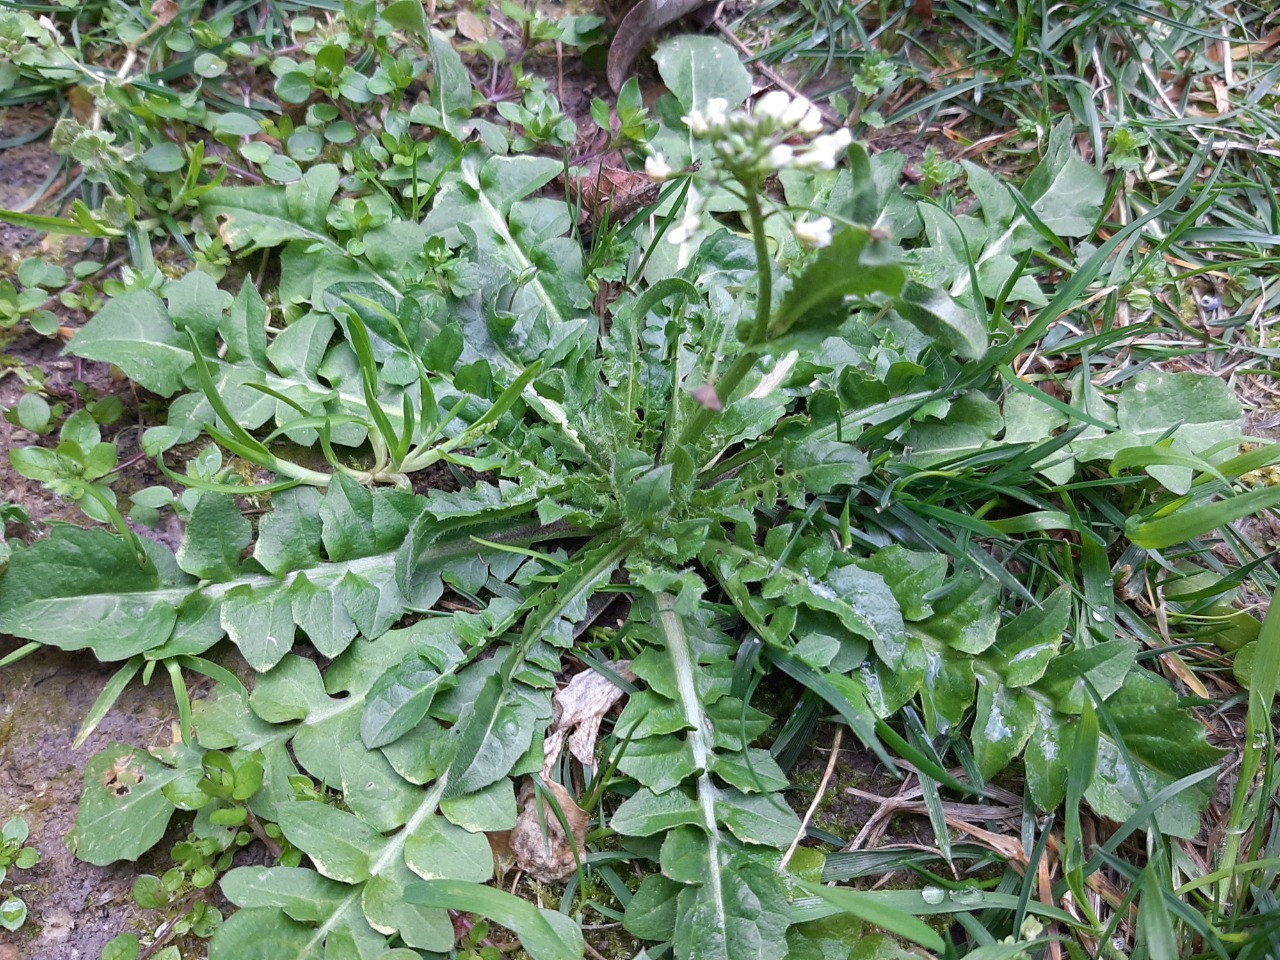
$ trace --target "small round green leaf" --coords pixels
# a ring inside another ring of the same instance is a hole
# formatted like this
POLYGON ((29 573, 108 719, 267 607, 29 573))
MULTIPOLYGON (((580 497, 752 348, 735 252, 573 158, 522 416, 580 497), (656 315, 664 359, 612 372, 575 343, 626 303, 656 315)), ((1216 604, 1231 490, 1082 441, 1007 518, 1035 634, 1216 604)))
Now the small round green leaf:
POLYGON ((302 104, 310 97, 312 90, 310 79, 304 74, 298 71, 293 71, 280 76, 275 85, 275 93, 283 102, 291 104, 302 104))
POLYGON ((137 934, 123 934, 114 938, 103 947, 101 960, 137 960, 140 950, 140 940, 137 934))
POLYGON ((195 71, 198 75, 207 79, 215 78, 225 73, 228 65, 221 57, 211 53, 204 53, 197 57, 194 65, 195 71))
POLYGON ((271 157, 262 167, 262 173, 269 179, 275 182, 284 184, 294 182, 302 178, 302 170, 293 159, 277 154, 271 157))
POLYGON ((251 162, 261 165, 270 161, 275 154, 270 145, 259 141, 254 141, 243 144, 240 148, 240 152, 243 157, 251 162))
POLYGON ((148 428, 143 434, 141 444, 143 451, 149 456, 156 456, 172 447, 179 439, 181 432, 178 427, 161 425, 148 428))
POLYGON ((324 131, 324 137, 329 143, 344 144, 353 141, 357 135, 356 128, 349 122, 342 119, 329 124, 324 131))
POLYGON ((246 114, 233 112, 224 114, 218 117, 213 126, 213 132, 217 135, 224 135, 241 137, 246 136, 253 136, 260 132, 261 126, 257 120, 246 114))
POLYGON ((169 895, 159 878, 153 875, 145 874, 139 876, 135 879, 132 892, 135 902, 144 909, 159 909, 167 905, 169 901, 169 895))
POLYGON ((301 163, 308 163, 318 158, 324 147, 324 139, 319 133, 309 130, 299 130, 289 137, 287 144, 288 154, 295 160, 301 163))
POLYGON ((27 908, 23 901, 15 897, 10 897, 0 904, 0 926, 10 931, 15 931, 21 927, 25 921, 27 914, 27 908))
POLYGON ((15 408, 16 417, 19 425, 25 429, 38 434, 44 433, 49 425, 52 414, 49 404, 38 394, 29 393, 23 395, 19 400, 15 408))
POLYGON ((150 171, 160 173, 170 173, 178 171, 184 167, 185 161, 181 148, 175 143, 163 143, 152 147, 143 154, 143 166, 150 171))

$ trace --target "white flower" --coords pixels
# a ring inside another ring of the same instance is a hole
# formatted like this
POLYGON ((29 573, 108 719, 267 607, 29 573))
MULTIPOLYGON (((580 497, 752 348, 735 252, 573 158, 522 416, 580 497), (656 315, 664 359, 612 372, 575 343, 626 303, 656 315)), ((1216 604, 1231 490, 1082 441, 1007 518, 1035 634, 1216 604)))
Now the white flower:
POLYGON ((687 242, 697 233, 701 226, 700 217, 695 213, 687 212, 678 224, 668 233, 668 239, 672 244, 681 245, 687 242))
POLYGON ((656 182, 661 183, 669 179, 674 175, 674 171, 660 153, 655 153, 645 159, 645 170, 647 175, 656 182))
POLYGON ((791 165, 794 158, 794 152, 792 148, 784 143, 773 147, 768 156, 768 163, 770 167, 776 170, 781 170, 791 165))
POLYGON ((832 220, 824 216, 812 221, 795 221, 793 228, 796 239, 804 247, 808 249, 819 249, 830 245, 832 241, 832 220))
POLYGON ((697 136, 705 135, 709 129, 705 116, 700 110, 694 109, 682 117, 681 119, 691 133, 697 136))
POLYGON ((823 128, 823 122, 821 113, 817 105, 809 104, 804 116, 798 123, 797 130, 802 136, 813 136, 821 132, 823 128))
POLYGON ((851 132, 846 128, 841 128, 832 134, 825 134, 815 138, 807 151, 796 159, 795 166, 804 169, 817 168, 827 170, 834 169, 839 156, 852 142, 851 132))
POLYGON ((707 101, 704 115, 707 126, 712 130, 716 130, 722 128, 726 125, 728 118, 727 114, 728 106, 727 100, 723 98, 712 98, 707 101))
POLYGON ((766 116, 790 126, 793 122, 786 119, 794 104, 788 94, 781 90, 772 90, 757 101, 754 108, 754 114, 758 116, 766 116))
POLYGON ((782 122, 788 126, 795 126, 801 123, 814 106, 806 97, 799 96, 790 102, 781 117, 782 122))

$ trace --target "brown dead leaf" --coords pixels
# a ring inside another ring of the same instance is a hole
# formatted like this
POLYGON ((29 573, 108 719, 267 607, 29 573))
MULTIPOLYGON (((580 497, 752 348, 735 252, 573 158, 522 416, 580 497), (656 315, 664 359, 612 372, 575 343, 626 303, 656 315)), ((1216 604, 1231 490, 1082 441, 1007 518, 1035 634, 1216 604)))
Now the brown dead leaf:
POLYGON ((1220 78, 1210 76, 1205 79, 1212 93, 1214 106, 1218 115, 1226 114, 1232 110, 1226 85, 1220 78))
POLYGON ((95 108, 96 102, 92 93, 83 86, 78 85, 70 88, 67 94, 72 113, 75 119, 82 124, 87 124, 91 121, 95 108))
MULTIPOLYGON (((551 771, 559 757, 567 735, 571 754, 586 766, 595 766, 595 745, 603 717, 625 692, 604 675, 593 670, 586 670, 573 677, 567 685, 556 693, 553 699, 553 724, 546 737, 543 776, 545 780, 551 781, 551 771)), ((635 680, 635 674, 630 671, 630 661, 618 661, 607 666, 628 681, 635 680)))
POLYGON ((180 11, 180 5, 172 0, 154 0, 150 8, 150 12, 155 21, 156 25, 166 25, 174 20, 180 11))
POLYGON ((518 815, 516 825, 509 833, 506 842, 515 859, 515 865, 540 882, 551 883, 561 880, 573 873, 585 855, 585 841, 589 819, 566 788, 557 782, 547 780, 546 785, 555 800, 554 804, 545 800, 539 793, 531 779, 526 778, 517 797, 518 815), (568 834, 561 820, 560 812, 569 826, 568 834))
POLYGON ((456 22, 458 32, 468 39, 477 42, 483 42, 491 38, 493 34, 491 23, 471 10, 460 10, 457 15, 456 22))
POLYGON ((593 171, 570 178, 570 192, 572 201, 581 207, 580 224, 596 227, 606 219, 615 224, 625 222, 637 209, 655 201, 660 191, 659 185, 643 172, 602 165, 593 171))

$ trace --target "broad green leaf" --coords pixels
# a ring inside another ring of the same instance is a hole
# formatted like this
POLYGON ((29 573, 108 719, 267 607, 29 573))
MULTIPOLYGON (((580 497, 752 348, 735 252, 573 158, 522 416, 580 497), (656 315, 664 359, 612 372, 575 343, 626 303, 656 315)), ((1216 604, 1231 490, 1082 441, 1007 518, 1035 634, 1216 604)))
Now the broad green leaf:
POLYGON ((414 655, 380 677, 367 695, 361 722, 361 736, 366 746, 372 748, 386 745, 398 739, 415 726, 425 715, 436 693, 451 686, 454 681, 451 674, 443 673, 423 655, 414 655))
MULTIPOLYGON (((1126 677, 1124 686, 1105 702, 1105 709, 1120 737, 1115 739, 1108 724, 1102 722, 1095 776, 1085 796, 1095 811, 1111 819, 1121 822, 1166 785, 1218 763, 1224 752, 1207 744, 1205 728, 1198 720, 1179 708, 1176 695, 1163 680, 1144 670, 1133 670, 1126 677)), ((1201 814, 1213 796, 1215 784, 1211 778, 1182 791, 1156 811, 1155 820, 1164 834, 1189 839, 1199 834, 1201 814)))
MULTIPOLYGON (((1170 373, 1142 371, 1126 382, 1120 392, 1117 410, 1117 432, 1092 439, 1078 439, 1071 444, 1071 449, 1078 459, 1085 461, 1114 457, 1122 450, 1138 447, 1151 447, 1167 437, 1171 439, 1170 452, 1196 455, 1239 434, 1242 408, 1231 388, 1217 376, 1184 372, 1170 373)), ((1192 468, 1174 463, 1156 464, 1146 467, 1146 472, 1174 493, 1183 494, 1191 488, 1192 468)))
POLYGON ((279 812, 279 824, 287 839, 307 854, 322 875, 352 885, 369 879, 371 862, 384 846, 382 835, 355 816, 316 801, 303 801, 283 806, 279 812))
POLYGON ((68 349, 73 354, 83 358, 117 365, 133 380, 147 389, 164 397, 172 396, 184 387, 183 375, 193 364, 188 341, 174 326, 164 305, 156 295, 148 291, 139 291, 112 298, 77 334, 68 349))
POLYGON ((555 911, 538 908, 528 901, 494 888, 453 880, 433 880, 414 883, 405 891, 408 902, 431 907, 452 909, 478 914, 490 919, 515 932, 526 952, 535 960, 579 960, 584 954, 582 936, 575 921, 555 911))
POLYGON ((1105 194, 1106 181, 1097 168, 1080 157, 1072 145, 1074 124, 1068 119, 1057 124, 1051 132, 1044 157, 1023 186, 1022 191, 1040 222, 1061 237, 1084 237, 1092 230, 1105 194))
POLYGON ((321 922, 335 910, 350 893, 348 885, 324 877, 310 869, 282 867, 241 867, 230 871, 221 879, 220 886, 227 899, 243 909, 274 907, 280 909, 292 919, 301 922, 321 922))
POLYGON ((333 247, 324 224, 332 199, 338 188, 339 172, 335 166, 325 164, 311 167, 300 180, 285 187, 216 187, 205 193, 200 211, 208 223, 219 222, 219 233, 231 249, 237 250, 279 246, 290 240, 309 240, 333 247))
POLYGON ((926 636, 958 652, 974 655, 983 653, 996 641, 998 627, 1000 591, 995 581, 967 571, 953 580, 948 591, 932 603, 935 612, 928 619, 912 625, 912 633, 926 636))
POLYGON ((186 572, 202 580, 225 581, 234 579, 239 570, 242 555, 252 538, 252 528, 248 520, 243 517, 233 497, 210 493, 202 496, 192 511, 176 556, 179 565, 186 572))
POLYGON ((697 771, 689 742, 673 737, 643 739, 629 745, 618 763, 618 768, 657 794, 661 794, 675 787, 697 771))
POLYGON ((277 576, 318 565, 324 560, 321 532, 322 524, 320 513, 322 496, 312 487, 299 487, 273 495, 272 510, 262 518, 259 524, 257 541, 254 546, 253 557, 269 572, 277 576))
POLYGON ((431 34, 422 0, 396 0, 382 9, 380 17, 397 30, 416 34, 419 40, 426 40, 431 34))
POLYGON ((905 655, 905 633, 899 606, 881 574, 851 565, 832 568, 824 578, 783 569, 763 587, 762 595, 767 599, 786 596, 792 601, 835 614, 844 626, 854 634, 871 640, 879 656, 892 667, 900 663, 905 655))
MULTIPOLYGON (((177 607, 196 585, 175 570, 164 577, 156 561, 140 566, 131 543, 103 531, 60 527, 49 537, 13 551, 7 572, 0 579, 0 632, 71 651, 91 647, 100 660, 123 660, 164 643, 177 621, 177 607)), ((164 547, 148 547, 161 560, 164 547)))
POLYGON ((443 817, 433 816, 425 819, 406 839, 404 849, 405 862, 412 871, 424 880, 452 879, 482 883, 487 881, 493 876, 493 852, 484 833, 466 831, 443 817))
POLYGON ((138 748, 116 743, 95 755, 88 763, 75 826, 70 838, 76 857, 101 867, 119 860, 135 860, 163 838, 175 807, 163 794, 162 789, 179 777, 180 771, 165 765, 138 748))
POLYGON ((867 922, 919 944, 928 950, 939 952, 944 951, 944 944, 938 933, 915 917, 885 905, 857 891, 841 888, 834 888, 797 879, 795 884, 812 895, 820 897, 839 909, 867 922))
POLYGON ((790 921, 785 887, 778 873, 767 864, 740 857, 728 860, 707 874, 703 883, 687 887, 679 894, 674 942, 676 957, 712 960, 771 960, 786 956, 786 931, 790 921))
POLYGON ((696 799, 682 790, 674 790, 658 795, 647 789, 641 789, 621 804, 615 812, 610 822, 613 829, 627 835, 644 837, 662 833, 683 825, 697 825, 703 822, 703 813, 696 799))
MULTIPOLYGON (((209 948, 209 960, 326 960, 331 955, 325 951, 326 935, 336 941, 344 926, 334 923, 324 929, 311 928, 292 919, 279 909, 267 907, 250 907, 237 911, 219 926, 209 948)), ((365 923, 365 930, 377 936, 365 923)))
POLYGON ((1070 616, 1071 606, 1070 591, 1064 586, 1051 593, 1039 607, 1028 604, 1021 614, 998 629, 996 642, 987 659, 995 669, 1001 672, 1007 685, 1017 687, 1034 683, 1042 677, 1047 666, 1057 653, 1070 616))
POLYGON ((914 424, 907 437, 911 462, 923 468, 953 460, 987 448, 1003 424, 999 408, 994 402, 978 391, 971 391, 954 399, 940 421, 930 418, 914 424))
POLYGON ((471 833, 477 833, 510 830, 516 824, 518 812, 514 787, 510 779, 505 777, 482 789, 468 794, 443 799, 440 805, 441 813, 453 824, 471 833))
POLYGON ((980 682, 977 689, 977 708, 971 734, 975 759, 984 778, 990 779, 1006 768, 1013 759, 1020 754, 1034 731, 1037 721, 1035 705, 1031 699, 1014 689, 1000 685, 980 682))
POLYGON ((823 336, 832 334, 845 317, 837 308, 850 296, 868 298, 876 294, 894 296, 902 292, 905 278, 897 249, 884 242, 873 239, 869 228, 849 227, 836 233, 831 244, 817 252, 808 262, 784 297, 769 325, 767 339, 773 340, 790 333, 817 329, 823 336))
POLYGON ((948 293, 930 288, 914 281, 908 281, 893 304, 897 314, 928 336, 965 360, 978 360, 986 354, 988 343, 988 335, 979 318, 948 293))
POLYGON ((229 637, 239 648, 249 665, 260 672, 271 669, 292 649, 296 631, 289 585, 282 583, 258 590, 248 584, 232 587, 225 595, 220 612, 221 625, 229 637))
POLYGON ((925 598, 943 585, 948 567, 946 556, 940 554, 909 550, 896 544, 877 551, 869 558, 856 560, 858 566, 881 575, 902 609, 903 619, 915 621, 924 620, 932 614, 933 608, 925 598))
MULTIPOLYGON (((455 933, 451 919, 446 911, 408 902, 406 891, 421 881, 401 861, 394 860, 364 885, 361 894, 361 907, 366 918, 373 928, 386 935, 397 934, 408 946, 437 952, 448 951, 453 945, 455 933)), ((490 865, 493 859, 487 843, 481 836, 490 865)), ((487 862, 482 857, 478 864, 483 865, 487 862)))
POLYGON ((751 77, 733 48, 719 38, 687 34, 662 41, 653 55, 663 81, 685 110, 702 109, 710 98, 718 97, 726 100, 730 109, 742 104, 751 93, 751 77))

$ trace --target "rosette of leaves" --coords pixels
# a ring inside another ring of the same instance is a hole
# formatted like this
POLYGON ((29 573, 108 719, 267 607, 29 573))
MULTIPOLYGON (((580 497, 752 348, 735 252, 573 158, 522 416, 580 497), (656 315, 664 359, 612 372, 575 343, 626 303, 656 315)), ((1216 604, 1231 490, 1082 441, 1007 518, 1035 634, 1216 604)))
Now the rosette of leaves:
MULTIPOLYGON (((625 921, 636 936, 674 942, 678 958, 783 955, 791 898, 777 861, 800 828, 780 796, 787 774, 753 744, 770 719, 750 706, 753 670, 786 672, 827 703, 891 767, 895 752, 940 785, 972 791, 946 771, 933 745, 971 729, 978 775, 994 776, 1021 755, 1035 801, 1054 806, 1069 788, 1118 816, 1182 778, 1203 774, 1215 761, 1163 682, 1136 669, 1132 644, 1086 633, 1064 594, 1021 592, 1022 616, 1003 620, 1001 583, 945 558, 954 545, 866 504, 902 455, 900 439, 911 423, 994 402, 972 385, 987 347, 987 326, 950 296, 908 279, 900 251, 871 228, 881 196, 868 158, 855 151, 835 211, 848 220, 825 249, 778 267, 769 260, 763 211, 748 204, 751 243, 718 229, 689 258, 618 302, 607 334, 594 336, 562 201, 529 197, 554 174, 549 161, 472 151, 441 179, 426 225, 475 266, 479 294, 437 288, 475 354, 438 367, 440 381, 483 411, 509 402, 483 461, 493 474, 456 493, 373 492, 338 473, 323 494, 307 486, 276 493, 255 530, 225 493, 202 496, 178 555, 148 545, 141 565, 126 542, 99 531, 62 531, 15 554, 0 587, 0 630, 110 658, 194 655, 228 634, 260 675, 247 702, 231 687, 194 713, 191 749, 262 758, 263 786, 246 803, 308 858, 309 866, 232 870, 222 889, 241 909, 216 934, 214 958, 242 956, 269 931, 298 956, 378 956, 385 950, 451 948, 445 905, 528 926, 528 948, 571 957, 579 948, 553 915, 534 917, 478 886, 489 876, 479 834, 511 824, 511 775, 542 768, 539 738, 564 650, 581 654, 595 594, 626 591, 634 602, 611 640, 630 649, 641 688, 615 726, 628 798, 612 811, 611 827, 637 839, 656 838, 658 873, 631 898, 625 921), (925 717, 914 741, 887 720, 913 702, 925 717), (1174 764, 1137 718, 1174 733, 1184 756, 1174 764), (1088 782, 1063 782, 1062 751, 1087 759, 1088 782), (331 665, 291 652, 301 634, 331 665), (1103 708, 1131 725, 1097 726, 1103 708), (406 612, 426 619, 397 628, 406 612)), ((235 248, 284 245, 283 258, 348 263, 345 288, 318 267, 289 284, 306 316, 329 311, 333 342, 367 384, 399 362, 415 376, 446 329, 401 338, 413 297, 337 245, 327 223, 336 175, 317 168, 293 186, 211 194, 206 208, 235 248)), ((1193 790, 1158 808, 1160 826, 1185 836, 1204 798, 1193 790)), ((153 767, 142 785, 171 775, 153 767)))

